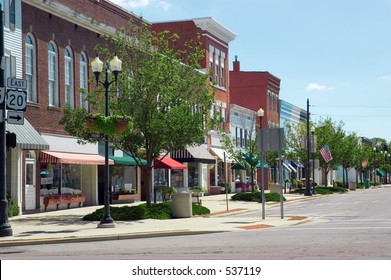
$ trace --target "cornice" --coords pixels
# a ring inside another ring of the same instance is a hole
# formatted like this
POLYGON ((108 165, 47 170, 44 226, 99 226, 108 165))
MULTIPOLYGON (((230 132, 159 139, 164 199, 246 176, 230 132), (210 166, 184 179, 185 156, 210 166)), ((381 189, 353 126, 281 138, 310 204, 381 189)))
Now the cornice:
POLYGON ((201 29, 210 33, 227 44, 236 38, 236 34, 231 31, 216 21, 211 17, 206 17, 204 18, 198 18, 192 19, 194 23, 195 23, 197 27, 201 28, 201 29))

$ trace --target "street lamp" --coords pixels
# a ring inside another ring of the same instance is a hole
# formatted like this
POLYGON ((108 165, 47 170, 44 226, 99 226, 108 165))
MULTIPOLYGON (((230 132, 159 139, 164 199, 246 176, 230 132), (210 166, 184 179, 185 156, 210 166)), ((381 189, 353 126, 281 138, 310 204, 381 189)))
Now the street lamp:
POLYGON ((312 183, 313 187, 312 190, 312 194, 316 194, 315 187, 315 148, 316 150, 315 143, 315 127, 313 126, 311 126, 312 143, 311 147, 312 151, 312 164, 312 183))
MULTIPOLYGON (((261 149, 260 157, 260 161, 261 179, 261 191, 262 209, 262 219, 265 219, 265 198, 264 179, 264 158, 263 144, 263 139, 259 139, 260 147, 257 148, 261 149)), ((261 137, 262 133, 262 119, 264 115, 264 111, 261 106, 260 108, 257 112, 257 114, 259 118, 260 125, 259 126, 260 134, 259 132, 259 137, 261 137)))
MULTIPOLYGON (((99 77, 102 72, 104 63, 97 56, 91 64, 92 70, 95 75, 96 81, 98 86, 99 83, 103 85, 105 89, 105 117, 109 117, 109 88, 112 83, 117 81, 118 75, 122 70, 122 63, 116 55, 108 64, 106 61, 106 67, 105 82, 100 82, 99 77), (109 81, 108 78, 110 70, 114 75, 115 80, 109 81)), ((108 153, 109 147, 109 140, 107 135, 105 135, 105 173, 104 196, 104 215, 97 227, 114 227, 114 220, 111 218, 109 200, 110 202, 109 179, 110 174, 109 165, 109 157, 108 153)))

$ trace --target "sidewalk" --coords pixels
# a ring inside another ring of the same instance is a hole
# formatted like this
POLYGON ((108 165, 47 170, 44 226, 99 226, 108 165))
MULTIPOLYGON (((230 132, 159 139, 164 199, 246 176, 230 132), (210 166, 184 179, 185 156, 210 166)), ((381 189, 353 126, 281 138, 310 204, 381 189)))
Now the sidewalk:
MULTIPOLYGON (((199 234, 221 232, 250 230, 276 227, 289 226, 310 221, 309 217, 286 216, 282 220, 280 216, 266 216, 263 220, 261 214, 262 204, 253 202, 233 201, 228 196, 228 212, 227 208, 226 195, 202 196, 202 205, 210 209, 210 215, 187 218, 164 220, 155 220, 151 219, 125 222, 121 221, 115 221, 115 228, 97 228, 98 222, 82 221, 83 216, 104 206, 85 207, 32 214, 25 214, 21 216, 8 218, 13 232, 13 236, 7 237, 0 237, 0 247, 35 244, 41 244, 103 240, 110 240, 164 236, 199 234), (253 213, 248 217, 241 217, 236 214, 246 212, 253 213)), ((316 197, 306 197, 296 194, 284 194, 285 200, 284 204, 294 202, 303 199, 310 199, 316 197)), ((279 207, 279 202, 266 202, 266 210, 271 207, 279 207)))

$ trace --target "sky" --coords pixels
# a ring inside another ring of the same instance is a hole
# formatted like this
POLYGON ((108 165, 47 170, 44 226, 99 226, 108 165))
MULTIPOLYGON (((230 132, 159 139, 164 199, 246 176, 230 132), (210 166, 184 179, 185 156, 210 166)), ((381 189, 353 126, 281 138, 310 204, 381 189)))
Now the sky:
POLYGON ((229 44, 230 70, 235 56, 238 56, 242 71, 267 71, 281 79, 280 99, 306 110, 307 99, 309 99, 311 120, 316 122, 330 117, 336 124, 342 123, 345 131, 369 138, 379 137, 391 142, 391 0, 208 0, 110 0, 115 3, 150 22, 171 21, 205 17, 211 17, 238 36, 229 44))

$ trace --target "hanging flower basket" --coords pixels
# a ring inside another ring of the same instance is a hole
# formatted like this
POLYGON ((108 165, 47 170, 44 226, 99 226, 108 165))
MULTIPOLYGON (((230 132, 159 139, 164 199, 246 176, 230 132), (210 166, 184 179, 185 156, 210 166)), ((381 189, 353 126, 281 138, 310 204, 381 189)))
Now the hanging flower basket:
POLYGON ((93 132, 96 132, 97 130, 97 119, 95 117, 91 116, 90 116, 86 118, 86 122, 87 128, 93 132))
POLYGON ((129 122, 128 118, 124 117, 122 118, 116 119, 114 123, 115 125, 116 131, 120 133, 121 133, 127 130, 128 128, 128 122, 129 122))

